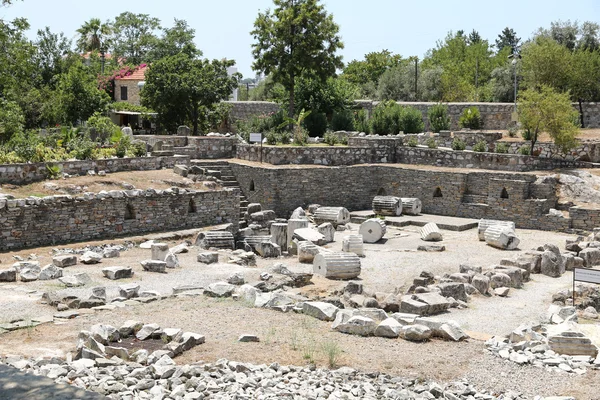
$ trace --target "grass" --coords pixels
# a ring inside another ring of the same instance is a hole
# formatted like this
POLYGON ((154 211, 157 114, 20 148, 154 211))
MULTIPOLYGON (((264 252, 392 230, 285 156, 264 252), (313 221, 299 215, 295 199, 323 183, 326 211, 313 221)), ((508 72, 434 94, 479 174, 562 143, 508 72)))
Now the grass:
POLYGON ((306 342, 302 348, 302 357, 310 364, 315 364, 315 356, 317 352, 317 347, 315 342, 313 338, 312 337, 308 337, 306 342))
POLYGON ((342 351, 342 350, 338 343, 335 341, 330 340, 323 343, 322 346, 323 351, 327 358, 327 362, 330 369, 337 368, 342 351))

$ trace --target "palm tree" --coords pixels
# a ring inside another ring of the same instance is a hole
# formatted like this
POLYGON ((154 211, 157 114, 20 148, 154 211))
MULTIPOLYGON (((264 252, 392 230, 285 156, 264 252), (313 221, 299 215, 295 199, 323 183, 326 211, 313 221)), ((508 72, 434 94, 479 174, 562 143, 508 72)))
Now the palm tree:
POLYGON ((79 37, 76 44, 79 51, 86 52, 92 52, 96 51, 100 53, 102 60, 102 74, 104 71, 104 63, 105 53, 108 46, 109 38, 111 34, 112 30, 111 26, 109 22, 103 23, 97 18, 93 18, 84 23, 77 31, 79 37))

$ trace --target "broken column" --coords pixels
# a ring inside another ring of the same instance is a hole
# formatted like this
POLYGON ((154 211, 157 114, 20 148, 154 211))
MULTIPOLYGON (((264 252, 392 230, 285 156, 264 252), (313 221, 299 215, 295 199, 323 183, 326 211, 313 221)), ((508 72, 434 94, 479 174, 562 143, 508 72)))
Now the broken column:
POLYGON ((422 227, 420 232, 421 234, 421 239, 425 241, 441 241, 443 240, 443 236, 437 225, 434 223, 428 223, 423 228, 422 227))
POLYGON ((374 213, 378 215, 391 216, 401 216, 403 207, 401 199, 397 197, 389 196, 376 196, 372 202, 372 208, 374 213))
POLYGON ((485 234, 485 240, 488 245, 501 249, 506 250, 512 250, 517 249, 520 242, 515 233, 514 230, 506 226, 496 225, 492 225, 486 229, 485 234))
POLYGON ((300 263, 311 263, 314 261, 314 257, 319 254, 322 248, 310 242, 304 241, 300 241, 302 242, 298 242, 298 259, 300 263))
POLYGON ((492 220, 484 219, 480 219, 478 226, 478 236, 480 241, 485 241, 485 232, 490 226, 497 225, 508 227, 515 231, 515 223, 511 221, 492 220))
POLYGON ((292 240, 294 231, 297 229, 307 228, 309 225, 309 221, 305 219, 289 219, 287 225, 287 241, 286 245, 281 249, 288 249, 289 252, 290 243, 292 240))
POLYGON ((315 223, 320 224, 327 222, 331 222, 334 226, 346 224, 350 222, 350 213, 346 208, 342 207, 320 207, 315 211, 314 216, 315 223))
POLYGON ((210 231, 208 232, 201 232, 199 233, 195 242, 196 245, 203 249, 217 248, 220 249, 228 249, 235 250, 235 243, 234 238, 232 233, 227 231, 210 231))
POLYGON ((328 253, 321 253, 316 255, 313 262, 313 272, 330 279, 353 279, 359 276, 361 271, 361 263, 359 258, 356 254, 350 253, 326 252, 328 253))
POLYGON ((350 235, 343 238, 342 247, 342 252, 353 253, 357 255, 357 256, 364 257, 364 252, 363 239, 362 235, 350 235))
POLYGON ((270 229, 271 237, 271 241, 279 246, 283 250, 287 250, 287 233, 288 223, 272 223, 270 229))
POLYGON ((165 259, 168 253, 169 249, 168 244, 164 243, 153 243, 151 246, 151 260, 165 261, 165 259))
POLYGON ((327 222, 322 224, 317 227, 318 231, 324 236, 326 243, 329 243, 334 241, 335 231, 335 229, 331 223, 327 222))
POLYGON ((386 225, 384 221, 378 218, 372 218, 362 223, 359 229, 359 233, 363 238, 363 242, 368 243, 375 243, 382 239, 385 234, 387 230, 386 225))
POLYGON ((422 203, 420 199, 416 198, 401 198, 402 206, 402 213, 408 215, 418 215, 421 213, 422 207, 422 203))

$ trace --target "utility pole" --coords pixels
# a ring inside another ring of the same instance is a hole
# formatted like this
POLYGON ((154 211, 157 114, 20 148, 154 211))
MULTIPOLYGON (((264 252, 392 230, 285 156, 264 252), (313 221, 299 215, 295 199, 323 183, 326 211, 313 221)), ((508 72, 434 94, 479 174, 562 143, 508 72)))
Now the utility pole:
POLYGON ((418 59, 419 61, 418 56, 415 56, 415 89, 414 87, 415 93, 415 101, 418 101, 418 59))

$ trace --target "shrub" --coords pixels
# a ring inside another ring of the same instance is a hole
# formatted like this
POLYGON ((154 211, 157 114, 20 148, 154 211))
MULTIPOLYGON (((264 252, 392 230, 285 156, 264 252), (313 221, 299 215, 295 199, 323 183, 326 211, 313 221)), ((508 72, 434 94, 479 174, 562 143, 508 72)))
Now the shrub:
POLYGON ((67 149, 70 153, 70 155, 78 160, 89 160, 94 159, 93 150, 97 147, 96 143, 92 141, 86 136, 79 136, 69 141, 67 145, 67 149))
POLYGON ((285 131, 279 135, 279 139, 282 144, 287 145, 285 144, 290 144, 291 140, 291 136, 289 132, 285 131))
POLYGON ((124 135, 119 141, 116 146, 115 149, 115 154, 118 158, 122 158, 126 156, 128 150, 131 145, 131 141, 129 137, 130 136, 124 135))
POLYGON ((105 142, 109 138, 115 133, 117 129, 120 131, 119 127, 113 123, 111 119, 97 112, 96 112, 87 120, 86 125, 90 130, 94 130, 96 134, 100 141, 105 142))
POLYGON ((307 130, 300 126, 299 126, 294 129, 293 139, 294 141, 293 145, 294 144, 300 146, 306 146, 308 142, 308 139, 309 135, 307 131, 307 130))
POLYGON ((531 153, 531 147, 528 145, 523 145, 518 149, 518 153, 522 155, 530 155, 531 153))
POLYGON ((476 106, 472 106, 465 109, 461 115, 459 120, 459 124, 462 128, 477 129, 481 129, 483 126, 483 122, 479 110, 476 106))
POLYGON ((345 136, 345 135, 340 138, 340 144, 347 146, 349 141, 349 140, 348 136, 345 136))
POLYGON ((477 142, 473 147, 473 151, 476 152, 485 152, 487 147, 486 144, 486 142, 482 140, 482 141, 477 142))
POLYGON ((424 128, 424 124, 422 114, 420 111, 412 107, 404 107, 400 113, 398 130, 407 133, 418 133, 423 132, 424 128))
POLYGON ((143 157, 147 156, 147 147, 146 143, 140 140, 136 141, 134 141, 130 147, 130 151, 133 157, 143 157))
POLYGON ((517 136, 519 129, 517 124, 514 124, 510 126, 509 125, 508 132, 509 137, 513 138, 517 136))
POLYGON ((278 136, 276 132, 272 131, 269 131, 266 135, 266 143, 269 145, 276 145, 278 140, 278 136))
POLYGON ((438 147, 436 142, 434 138, 428 138, 426 142, 426 144, 429 148, 434 149, 438 147))
POLYGON ((391 134, 395 135, 399 133, 400 129, 400 120, 402 112, 402 108, 394 101, 383 101, 374 110, 371 120, 372 132, 375 134, 379 134, 384 135, 391 134))
POLYGON ((417 147, 418 143, 418 142, 417 138, 413 137, 411 137, 408 141, 407 143, 409 147, 417 147))
POLYGON ((353 131, 355 128, 352 110, 344 109, 343 110, 337 111, 333 113, 330 126, 333 131, 353 131))
POLYGON ((371 126, 368 119, 366 111, 363 109, 354 112, 354 127, 357 131, 367 133, 367 134, 371 132, 371 126))
POLYGON ((92 159, 108 159, 116 156, 121 158, 125 156, 126 152, 121 155, 118 154, 118 151, 116 147, 111 147, 109 148, 96 148, 93 150, 92 159))
POLYGON ((524 129, 521 134, 524 140, 529 141, 532 139, 532 134, 530 129, 524 129))
POLYGON ((428 112, 428 116, 430 127, 433 132, 438 133, 442 130, 447 130, 450 128, 450 124, 451 120, 448 114, 448 109, 447 105, 439 103, 429 108, 428 112))
POLYGON ((303 121, 303 125, 307 132, 309 136, 314 137, 320 137, 324 135, 327 130, 328 124, 327 118, 325 113, 311 112, 306 115, 303 121))
POLYGON ((453 150, 455 150, 460 151, 465 150, 466 146, 465 142, 462 140, 458 138, 455 138, 452 143, 451 146, 453 150))
POLYGON ((326 133, 324 137, 324 143, 329 144, 327 145, 333 146, 338 143, 339 143, 339 139, 338 138, 335 134, 331 133, 326 133))
POLYGON ((497 153, 503 154, 507 154, 509 149, 509 147, 507 143, 502 142, 496 144, 495 151, 497 153))

